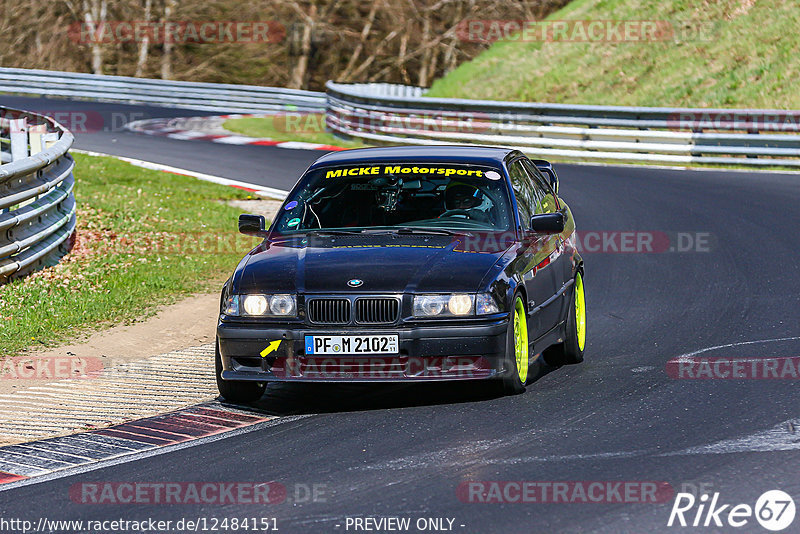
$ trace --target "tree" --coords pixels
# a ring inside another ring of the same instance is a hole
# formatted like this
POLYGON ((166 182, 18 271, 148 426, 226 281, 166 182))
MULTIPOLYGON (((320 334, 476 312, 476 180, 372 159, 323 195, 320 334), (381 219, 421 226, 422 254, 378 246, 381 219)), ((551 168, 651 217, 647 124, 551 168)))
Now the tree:
POLYGON ((0 4, 0 29, 5 37, 0 43, 0 65, 201 81, 257 84, 321 90, 328 79, 350 82, 371 81, 429 85, 433 80, 484 50, 489 44, 464 40, 457 29, 469 19, 539 19, 565 4, 569 0, 249 0, 60 0, 45 3, 40 0, 17 0, 0 4), (112 31, 121 22, 140 22, 163 26, 168 23, 196 25, 208 22, 269 22, 271 40, 194 42, 145 32, 133 39, 121 39, 112 31))

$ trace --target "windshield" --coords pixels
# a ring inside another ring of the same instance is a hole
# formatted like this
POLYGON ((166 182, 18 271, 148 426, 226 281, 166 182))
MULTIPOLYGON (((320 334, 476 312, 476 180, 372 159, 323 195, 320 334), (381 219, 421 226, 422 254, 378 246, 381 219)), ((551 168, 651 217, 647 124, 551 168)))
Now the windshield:
POLYGON ((378 227, 438 228, 452 230, 474 230, 504 231, 512 227, 507 188, 500 169, 481 166, 446 164, 401 164, 390 164, 324 167, 313 171, 303 179, 303 184, 291 197, 287 198, 273 228, 276 232, 289 233, 323 229, 361 230, 378 227))

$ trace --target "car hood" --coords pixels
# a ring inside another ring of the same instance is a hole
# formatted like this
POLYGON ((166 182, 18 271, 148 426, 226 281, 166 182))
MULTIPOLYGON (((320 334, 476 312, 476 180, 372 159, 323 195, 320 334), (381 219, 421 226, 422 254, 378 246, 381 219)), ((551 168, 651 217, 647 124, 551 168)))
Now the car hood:
POLYGON ((304 243, 299 240, 268 244, 253 250, 237 281, 238 293, 273 292, 321 293, 342 292, 385 293, 418 292, 476 292, 489 269, 502 257, 505 250, 469 251, 464 247, 464 239, 447 236, 407 236, 372 238, 364 236, 315 238, 313 243, 304 243), (359 279, 363 282, 356 290, 348 286, 348 280, 359 279))

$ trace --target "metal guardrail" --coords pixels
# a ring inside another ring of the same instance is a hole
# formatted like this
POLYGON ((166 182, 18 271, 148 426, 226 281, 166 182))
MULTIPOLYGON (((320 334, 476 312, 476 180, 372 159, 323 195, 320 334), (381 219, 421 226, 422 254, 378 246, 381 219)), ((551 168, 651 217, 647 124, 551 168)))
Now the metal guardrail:
POLYGON ((72 134, 52 119, 32 113, 0 107, 0 142, 2 161, 0 168, 0 284, 22 276, 40 267, 56 263, 70 249, 76 224, 76 205, 73 193, 74 181, 73 173, 74 161, 68 152, 74 140, 72 134))
POLYGON ((382 84, 343 84, 327 82, 327 125, 333 132, 374 143, 407 144, 459 144, 470 143, 499 146, 512 146, 541 157, 560 157, 577 160, 640 161, 666 163, 701 163, 767 166, 800 166, 800 111, 625 107, 490 101, 423 97, 420 88, 382 84), (759 131, 788 131, 795 133, 759 133, 759 131))
POLYGON ((317 92, 257 86, 190 82, 41 70, 9 68, 0 68, 0 92, 116 102, 133 103, 211 111, 242 113, 256 113, 291 110, 321 112, 325 109, 325 94, 317 92))

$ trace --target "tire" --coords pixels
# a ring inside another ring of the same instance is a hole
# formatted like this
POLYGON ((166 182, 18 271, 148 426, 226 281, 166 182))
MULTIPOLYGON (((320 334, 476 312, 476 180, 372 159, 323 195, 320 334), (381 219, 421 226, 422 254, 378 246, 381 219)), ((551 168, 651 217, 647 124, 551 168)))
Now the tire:
POLYGON ((505 361, 504 367, 506 371, 502 379, 502 390, 504 394, 509 395, 519 394, 525 391, 528 374, 529 342, 527 326, 527 316, 523 299, 517 294, 514 299, 514 304, 511 312, 507 334, 505 361))
POLYGON ((222 365, 217 341, 215 352, 215 371, 217 387, 221 396, 227 401, 234 403, 251 403, 259 400, 266 390, 266 383, 243 381, 229 381, 221 379, 222 365))
POLYGON ((581 363, 584 359, 584 354, 586 334, 586 312, 584 288, 582 279, 582 275, 579 271, 575 277, 572 294, 571 305, 567 315, 565 329, 565 338, 563 342, 547 348, 543 353, 543 358, 548 365, 558 366, 581 363))

